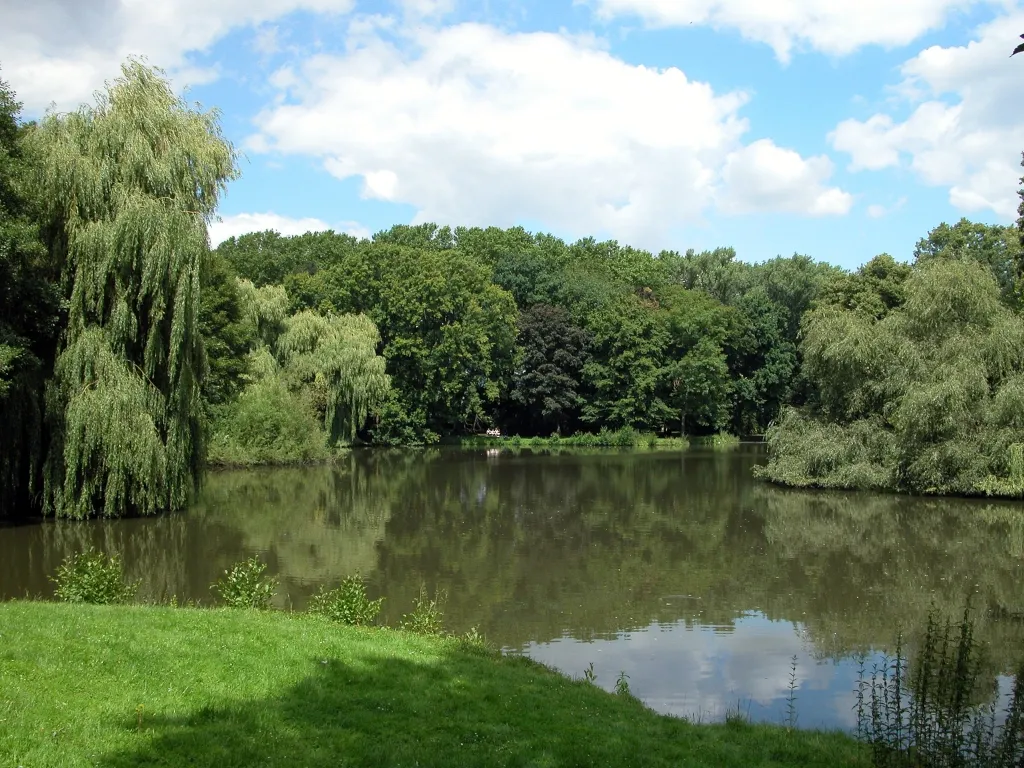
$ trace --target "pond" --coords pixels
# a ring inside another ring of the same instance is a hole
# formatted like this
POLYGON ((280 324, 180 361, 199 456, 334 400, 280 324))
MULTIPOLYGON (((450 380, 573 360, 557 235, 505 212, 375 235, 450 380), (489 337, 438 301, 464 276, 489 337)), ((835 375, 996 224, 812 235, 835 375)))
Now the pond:
POLYGON ((90 545, 122 554, 130 577, 142 580, 142 599, 214 602, 209 587, 230 564, 257 553, 282 580, 276 606, 301 610, 317 589, 358 571, 366 578, 371 596, 385 595, 383 621, 396 625, 422 587, 446 590, 445 626, 458 633, 474 627, 509 652, 521 652, 578 677, 592 662, 597 684, 610 690, 623 672, 634 694, 658 711, 714 721, 737 708, 757 721, 783 722, 792 696, 799 726, 852 728, 859 654, 871 662, 893 649, 900 628, 910 636, 923 631, 931 605, 955 615, 970 595, 985 619, 978 632, 994 649, 987 674, 1000 686, 1024 642, 1024 506, 1009 503, 781 490, 752 479, 751 468, 765 459, 762 446, 744 445, 733 451, 473 451, 441 448, 416 451, 356 450, 333 466, 213 472, 192 510, 158 518, 0 527, 0 597, 50 596, 52 576, 64 556, 90 545))

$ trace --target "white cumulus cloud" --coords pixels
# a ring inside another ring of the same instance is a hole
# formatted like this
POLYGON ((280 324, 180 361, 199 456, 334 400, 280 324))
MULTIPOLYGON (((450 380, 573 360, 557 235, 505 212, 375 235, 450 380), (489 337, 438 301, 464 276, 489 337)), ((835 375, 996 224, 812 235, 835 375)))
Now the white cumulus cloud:
POLYGON ((904 206, 907 201, 906 197, 902 196, 889 207, 877 203, 869 205, 866 210, 867 215, 872 218, 881 218, 897 211, 904 206))
POLYGON ((846 215, 853 204, 853 196, 837 187, 825 186, 833 171, 832 163, 826 155, 804 159, 795 151, 778 147, 769 140, 761 139, 732 153, 726 159, 723 171, 725 185, 721 209, 727 213, 772 212, 802 213, 814 216, 831 215, 846 215))
POLYGON ((244 213, 220 217, 222 221, 213 221, 208 228, 212 248, 231 237, 236 237, 249 233, 273 230, 285 236, 301 235, 305 233, 332 230, 352 235, 358 238, 369 238, 371 234, 368 229, 355 222, 341 222, 333 226, 317 218, 293 218, 270 212, 262 213, 244 213))
POLYGON ((850 154, 850 170, 873 170, 901 166, 909 167, 925 184, 949 188, 949 203, 965 212, 989 210, 1008 220, 1016 216, 1021 153, 1024 148, 1024 123, 1020 118, 1020 106, 1024 99, 1024 73, 1019 62, 1007 58, 1024 26, 1024 12, 1019 11, 979 27, 975 40, 963 46, 927 48, 902 66, 901 90, 915 104, 911 114, 902 120, 881 112, 863 120, 843 120, 829 136, 834 149, 850 154))
POLYGON ((629 64, 610 55, 595 37, 548 33, 511 34, 483 24, 406 29, 402 46, 381 38, 375 26, 358 19, 345 54, 313 56, 295 69, 282 69, 271 79, 280 96, 255 119, 258 131, 245 142, 251 151, 314 156, 337 178, 362 178, 364 197, 411 204, 418 210, 415 220, 472 225, 509 225, 524 218, 576 233, 605 233, 647 247, 658 247, 664 231, 699 219, 711 205, 747 210, 777 210, 814 215, 847 212, 848 194, 825 185, 831 167, 825 158, 805 159, 765 141, 744 150, 741 140, 748 123, 739 114, 748 97, 742 92, 719 93, 674 68, 662 70, 629 64))
POLYGON ((928 31, 941 27, 951 13, 980 4, 985 0, 902 0, 896 5, 890 0, 755 0, 574 0, 579 4, 592 6, 600 18, 638 17, 650 26, 669 27, 693 24, 710 26, 717 29, 734 29, 746 38, 770 45, 780 60, 788 61, 794 48, 807 47, 829 54, 846 55, 870 43, 890 47, 908 44, 928 31))
POLYGON ((0 3, 0 64, 3 78, 9 82, 30 114, 40 113, 53 101, 60 110, 74 109, 82 102, 91 101, 92 94, 108 80, 118 76, 120 64, 130 55, 144 55, 150 63, 167 69, 177 83, 197 85, 216 76, 216 72, 188 66, 187 53, 205 50, 235 27, 261 24, 297 10, 338 13, 351 11, 355 0, 115 0, 32 0, 28 2, 5 1, 0 3))

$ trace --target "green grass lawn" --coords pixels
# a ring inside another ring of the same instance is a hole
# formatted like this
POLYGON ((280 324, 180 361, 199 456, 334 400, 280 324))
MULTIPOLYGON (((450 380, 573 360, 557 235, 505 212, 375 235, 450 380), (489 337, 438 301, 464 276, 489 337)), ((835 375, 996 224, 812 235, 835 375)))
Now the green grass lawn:
POLYGON ((345 766, 818 766, 867 765, 866 751, 845 735, 742 724, 697 725, 651 712, 638 702, 565 677, 527 659, 481 653, 456 640, 417 636, 392 630, 347 628, 307 615, 218 609, 77 606, 38 602, 0 603, 0 767, 51 768, 66 766, 177 766, 321 768, 345 766))

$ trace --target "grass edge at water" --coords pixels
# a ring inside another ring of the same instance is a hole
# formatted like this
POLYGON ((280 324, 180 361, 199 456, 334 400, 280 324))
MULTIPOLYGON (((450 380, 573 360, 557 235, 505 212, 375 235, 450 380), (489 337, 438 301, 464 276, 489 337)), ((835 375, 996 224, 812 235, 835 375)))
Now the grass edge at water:
POLYGON ((224 768, 253 764, 282 765, 453 765, 562 764, 607 765, 867 765, 865 750, 849 736, 832 732, 790 731, 771 725, 696 725, 651 711, 630 697, 616 696, 520 656, 481 653, 452 638, 425 637, 392 629, 345 627, 309 615, 239 610, 12 602, 0 606, 0 763, 31 765, 206 765, 224 768))

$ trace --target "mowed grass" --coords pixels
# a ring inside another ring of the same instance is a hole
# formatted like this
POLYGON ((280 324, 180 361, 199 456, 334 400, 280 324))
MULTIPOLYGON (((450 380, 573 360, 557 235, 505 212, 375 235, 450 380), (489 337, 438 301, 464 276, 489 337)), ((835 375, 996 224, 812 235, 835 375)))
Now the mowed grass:
POLYGON ((818 766, 868 765, 866 751, 848 736, 744 724, 698 725, 656 714, 638 702, 568 678, 524 658, 484 653, 458 641, 382 629, 347 628, 307 615, 220 609, 78 606, 38 602, 0 603, 0 765, 32 768, 83 766, 339 767, 348 766, 818 766))

